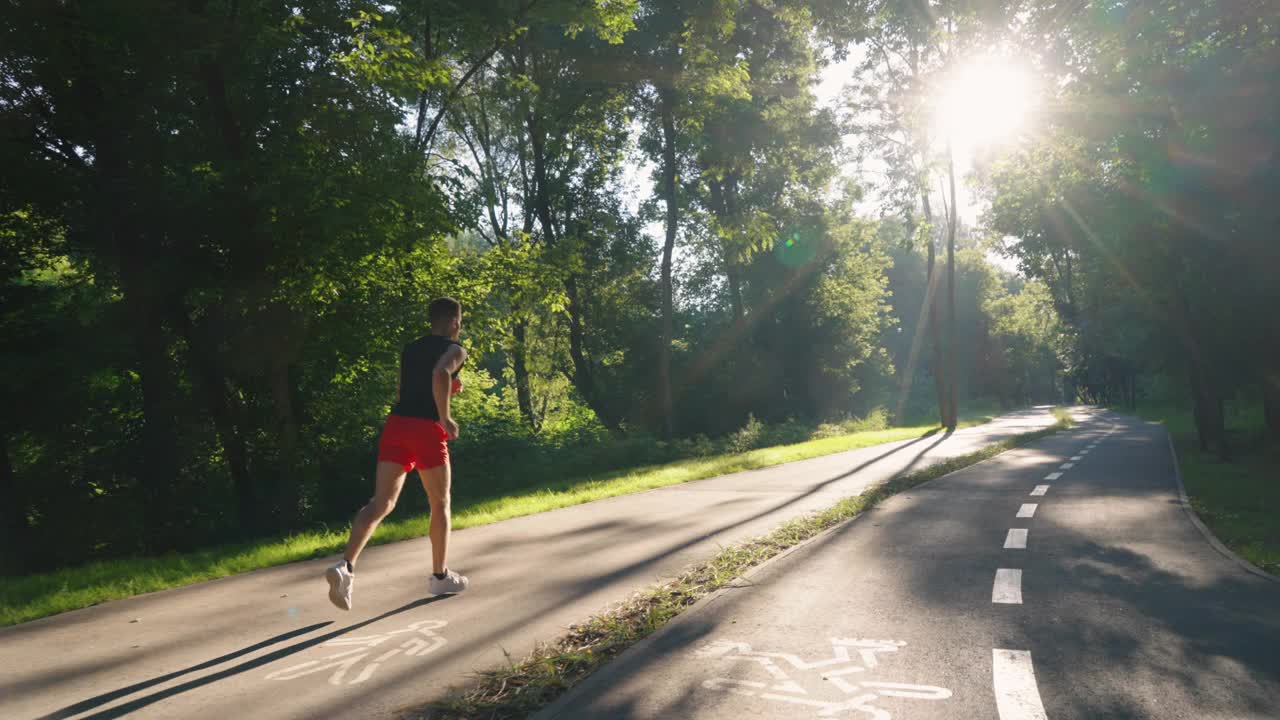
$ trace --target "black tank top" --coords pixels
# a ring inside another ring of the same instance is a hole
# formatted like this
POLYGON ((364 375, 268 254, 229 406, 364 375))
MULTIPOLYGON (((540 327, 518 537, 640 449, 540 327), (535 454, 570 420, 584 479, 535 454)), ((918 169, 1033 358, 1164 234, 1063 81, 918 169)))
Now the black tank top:
MULTIPOLYGON (((401 379, 400 400, 392 407, 391 414, 438 421, 439 417, 433 393, 433 371, 439 359, 451 346, 461 344, 444 336, 426 335, 408 344, 401 355, 401 379)), ((452 377, 459 375, 455 370, 452 377)))

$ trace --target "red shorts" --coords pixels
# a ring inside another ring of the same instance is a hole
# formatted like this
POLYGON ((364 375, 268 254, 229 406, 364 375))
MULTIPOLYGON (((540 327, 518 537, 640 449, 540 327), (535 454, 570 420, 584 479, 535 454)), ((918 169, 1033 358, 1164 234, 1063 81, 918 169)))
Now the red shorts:
POLYGON ((429 469, 448 463, 447 431, 438 421, 393 415, 388 416, 379 441, 378 461, 398 463, 407 472, 416 468, 429 469))

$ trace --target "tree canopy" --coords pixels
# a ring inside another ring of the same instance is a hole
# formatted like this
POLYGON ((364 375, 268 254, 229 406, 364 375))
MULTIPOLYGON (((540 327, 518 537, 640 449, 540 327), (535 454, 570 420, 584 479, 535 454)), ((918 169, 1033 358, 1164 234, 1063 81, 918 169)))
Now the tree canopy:
POLYGON ((1205 441, 1226 451, 1222 404, 1259 395, 1280 429, 1280 337, 1277 226, 1280 49, 1267 2, 1100 4, 826 1, 508 0, 478 2, 202 2, 58 3, 12 0, 0 19, 0 385, 0 488, 5 492, 4 545, 33 550, 5 556, 5 572, 28 572, 115 555, 183 550, 344 520, 367 492, 378 431, 393 399, 400 348, 427 330, 426 304, 448 294, 464 304, 467 389, 454 404, 463 432, 453 458, 475 494, 553 453, 595 458, 593 468, 676 458, 753 422, 798 428, 885 409, 897 420, 956 422, 960 412, 1060 401, 1124 402, 1180 382, 1194 400, 1205 441), (1044 95, 1034 129, 964 165, 934 122, 954 69, 969 53, 996 46, 1034 66, 1044 95), (981 220, 962 219, 960 190, 981 189, 981 220), (818 93, 837 67, 847 90, 836 99, 818 93), (1017 273, 993 260, 999 252, 1017 261, 1017 273))

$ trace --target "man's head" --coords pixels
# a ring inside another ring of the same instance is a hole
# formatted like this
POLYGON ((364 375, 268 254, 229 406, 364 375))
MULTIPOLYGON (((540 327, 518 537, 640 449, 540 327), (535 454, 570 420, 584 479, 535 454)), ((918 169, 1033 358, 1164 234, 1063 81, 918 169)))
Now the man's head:
POLYGON ((461 330, 462 312, 460 303, 451 297, 442 297, 434 300, 429 304, 428 315, 433 334, 444 336, 457 341, 461 330))

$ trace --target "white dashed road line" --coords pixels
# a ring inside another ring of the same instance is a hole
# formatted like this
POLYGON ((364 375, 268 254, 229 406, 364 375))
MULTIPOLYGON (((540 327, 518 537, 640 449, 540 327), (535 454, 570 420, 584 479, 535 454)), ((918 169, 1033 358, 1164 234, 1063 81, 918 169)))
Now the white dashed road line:
POLYGON ((1022 569, 1015 569, 999 568, 996 572, 993 585, 992 596, 992 602, 1002 604, 1022 604, 1022 594, 1021 589, 1022 569))
POLYGON ((993 685, 1000 720, 1048 720, 1037 687, 1031 655, 1029 651, 1000 649, 993 649, 993 685))
MULTIPOLYGON (((995 648, 993 652, 993 683, 1000 720, 1047 720, 1036 682, 1030 651, 995 648)), ((992 602, 999 604, 1022 604, 1022 569, 998 568, 993 582, 992 602)), ((1045 480, 1054 481, 1062 477, 1065 470, 1070 470, 1101 442, 1102 438, 1097 438, 1060 465, 1059 470, 1046 475, 1045 480)), ((1009 528, 1003 549, 1026 550, 1029 528, 1009 528)), ((1023 503, 1017 512, 1017 518, 1033 518, 1038 506, 1033 503, 1023 503)), ((1051 486, 1047 484, 1039 484, 1030 492, 1031 496, 1045 496, 1051 486)))

